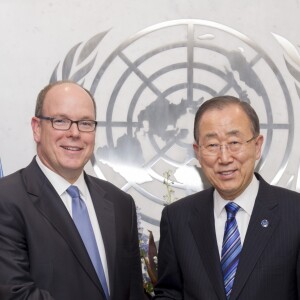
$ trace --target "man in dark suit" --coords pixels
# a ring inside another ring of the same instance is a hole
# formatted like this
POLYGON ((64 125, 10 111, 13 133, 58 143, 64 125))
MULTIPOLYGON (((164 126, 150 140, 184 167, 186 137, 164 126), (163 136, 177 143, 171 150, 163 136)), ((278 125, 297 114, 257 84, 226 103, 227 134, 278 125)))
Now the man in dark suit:
POLYGON ((254 172, 255 162, 260 158, 263 141, 263 137, 260 133, 258 117, 250 105, 232 96, 215 97, 203 103, 195 116, 194 131, 195 142, 193 146, 200 164, 212 187, 178 201, 164 208, 161 221, 161 233, 158 258, 158 282, 155 289, 156 295, 155 299, 218 300, 293 300, 300 299, 300 194, 267 184, 261 176, 254 172))
POLYGON ((42 90, 38 96, 35 115, 32 119, 33 136, 37 146, 37 155, 27 167, 0 180, 0 299, 25 300, 141 300, 143 296, 142 278, 139 251, 135 203, 131 197, 108 182, 87 175, 83 170, 92 155, 95 143, 96 117, 96 106, 92 95, 86 90, 76 83, 62 81, 51 84, 42 90))

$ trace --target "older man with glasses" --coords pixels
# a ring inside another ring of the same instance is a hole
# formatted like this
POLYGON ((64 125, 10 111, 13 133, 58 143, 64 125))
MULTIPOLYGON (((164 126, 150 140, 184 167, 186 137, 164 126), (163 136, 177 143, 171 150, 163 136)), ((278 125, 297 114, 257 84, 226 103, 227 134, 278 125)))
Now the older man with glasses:
POLYGON ((193 147, 201 167, 212 187, 178 201, 164 208, 161 221, 161 234, 158 259, 158 282, 155 289, 156 295, 155 299, 192 300, 262 300, 293 300, 300 299, 300 194, 283 188, 268 185, 260 175, 254 172, 256 162, 261 156, 263 137, 260 133, 259 120, 255 111, 249 104, 231 96, 220 96, 204 102, 197 111, 194 124, 194 142, 193 147))

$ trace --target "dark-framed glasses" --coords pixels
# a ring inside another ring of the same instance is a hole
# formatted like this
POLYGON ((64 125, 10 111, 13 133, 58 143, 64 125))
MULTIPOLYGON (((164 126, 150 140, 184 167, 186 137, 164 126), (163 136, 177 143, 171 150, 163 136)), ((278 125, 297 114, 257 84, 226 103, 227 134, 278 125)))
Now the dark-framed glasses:
POLYGON ((68 131, 74 122, 77 126, 78 130, 82 132, 91 132, 95 130, 97 125, 97 121, 93 120, 78 120, 76 121, 66 118, 50 117, 42 116, 37 116, 37 118, 44 120, 48 120, 52 122, 52 127, 57 130, 68 131))
POLYGON ((227 151, 228 151, 233 154, 238 153, 243 151, 245 146, 255 139, 257 138, 257 136, 253 136, 253 137, 246 141, 240 141, 236 140, 222 144, 217 143, 213 143, 205 145, 198 145, 200 148, 204 156, 205 155, 210 156, 214 156, 218 155, 223 147, 227 149, 227 151))

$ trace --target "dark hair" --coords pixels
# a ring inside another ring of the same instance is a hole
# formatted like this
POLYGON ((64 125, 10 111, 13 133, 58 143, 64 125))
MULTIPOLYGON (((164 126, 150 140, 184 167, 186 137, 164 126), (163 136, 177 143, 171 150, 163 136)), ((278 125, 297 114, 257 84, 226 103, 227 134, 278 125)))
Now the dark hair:
POLYGON ((255 111, 250 104, 239 99, 235 97, 226 95, 224 96, 218 96, 204 102, 199 108, 195 116, 194 125, 194 138, 197 143, 199 142, 198 137, 199 139, 199 124, 201 119, 203 115, 206 111, 218 109, 221 110, 225 107, 232 105, 239 105, 249 118, 251 123, 252 127, 251 129, 254 135, 259 135, 260 131, 260 126, 258 117, 255 111))
POLYGON ((57 81, 49 84, 42 89, 39 93, 36 101, 35 114, 36 117, 42 115, 43 107, 45 98, 47 94, 53 87, 63 84, 67 83, 71 83, 77 85, 87 92, 87 93, 90 97, 93 103, 94 108, 95 112, 95 117, 96 115, 96 103, 93 96, 90 92, 90 91, 85 88, 77 83, 72 81, 64 80, 60 80, 62 81, 57 81))

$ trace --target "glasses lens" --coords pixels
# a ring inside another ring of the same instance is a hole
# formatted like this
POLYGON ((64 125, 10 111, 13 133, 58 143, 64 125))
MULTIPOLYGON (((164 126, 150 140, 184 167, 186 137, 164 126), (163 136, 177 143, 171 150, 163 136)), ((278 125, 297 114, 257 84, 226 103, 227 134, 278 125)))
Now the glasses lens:
POLYGON ((203 155, 209 156, 211 155, 215 155, 219 152, 220 146, 217 144, 214 144, 205 146, 204 145, 200 146, 201 148, 201 152, 202 150, 203 155))
POLYGON ((95 130, 96 122, 91 120, 82 120, 78 122, 78 127, 80 131, 88 132, 93 131, 95 130))
POLYGON ((243 144, 239 142, 234 142, 236 143, 231 143, 227 144, 228 146, 229 151, 233 153, 239 152, 242 148, 242 146, 243 144))
POLYGON ((71 120, 67 119, 62 119, 54 118, 52 121, 53 127, 56 129, 63 130, 67 130, 69 129, 71 124, 71 120))

